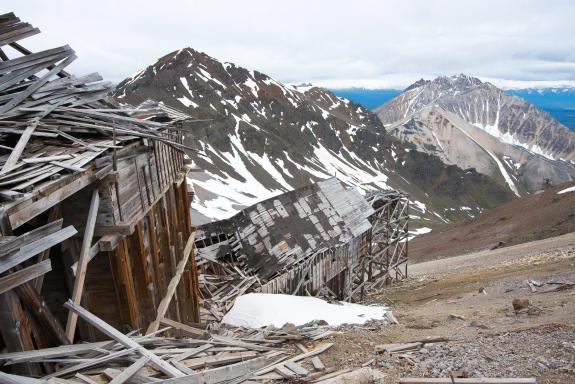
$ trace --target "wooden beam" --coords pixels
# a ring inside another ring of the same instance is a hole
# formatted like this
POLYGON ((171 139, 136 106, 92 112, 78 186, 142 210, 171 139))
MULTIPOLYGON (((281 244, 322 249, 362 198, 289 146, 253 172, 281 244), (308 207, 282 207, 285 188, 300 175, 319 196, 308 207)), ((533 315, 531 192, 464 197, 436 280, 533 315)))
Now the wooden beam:
POLYGON ((29 377, 21 376, 5 373, 0 371, 0 383, 5 384, 48 384, 48 382, 44 380, 40 380, 29 377))
POLYGON ((171 279, 167 289, 167 293, 161 301, 157 310, 156 318, 149 326, 146 332, 147 335, 158 330, 160 322, 165 316, 168 308, 185 268, 194 245, 195 235, 194 231, 189 237, 183 252, 182 258, 178 264, 175 275, 171 279))
MULTIPOLYGON (((23 309, 19 299, 14 292, 10 291, 0 295, 0 334, 7 350, 9 355, 21 353, 26 353, 34 349, 34 346, 30 334, 29 322, 25 317, 23 309)), ((28 360, 24 360, 11 371, 19 374, 32 375, 42 374, 38 364, 34 364, 28 360)))
POLYGON ((18 142, 10 154, 9 158, 6 161, 0 171, 0 175, 7 173, 13 169, 14 169, 28 142, 30 138, 34 132, 39 122, 37 117, 24 131, 20 137, 18 142))
POLYGON ((150 271, 151 267, 149 262, 147 250, 144 239, 144 234, 142 228, 142 222, 135 224, 135 232, 129 239, 131 244, 130 248, 133 276, 139 304, 141 318, 144 324, 148 324, 154 317, 155 311, 157 304, 155 300, 155 287, 153 283, 152 273, 150 271))
POLYGON ((76 234, 77 232, 73 226, 69 226, 59 231, 39 239, 20 248, 16 253, 0 258, 0 274, 12 268, 51 247, 58 244, 76 234))
POLYGON ((160 324, 171 327, 177 330, 182 332, 184 335, 196 338, 205 334, 207 332, 203 329, 200 329, 192 327, 188 325, 166 318, 160 319, 160 324))
POLYGON ((22 208, 15 207, 15 212, 8 212, 9 219, 12 229, 16 229, 41 213, 59 203, 90 184, 96 180, 96 178, 91 170, 88 170, 73 181, 53 193, 47 195, 22 208))
POLYGON ((118 246, 121 239, 121 236, 117 235, 104 235, 106 236, 102 236, 98 242, 100 251, 111 251, 115 250, 118 246))
POLYGON ((104 347, 110 343, 110 341, 104 341, 100 342, 68 345, 42 349, 0 354, 0 361, 5 365, 10 365, 25 362, 35 362, 44 359, 56 358, 66 356, 77 355, 90 352, 104 347))
POLYGON ((41 262, 25 268, 15 272, 10 273, 6 276, 0 278, 0 294, 8 291, 27 282, 45 274, 46 273, 52 270, 51 261, 48 259, 41 262))
POLYGON ((215 384, 227 382, 246 376, 251 376, 256 371, 265 367, 271 363, 274 356, 270 355, 268 356, 264 356, 237 363, 203 371, 183 377, 170 379, 163 381, 162 384, 215 384))
MULTIPOLYGON (((78 262, 78 266, 71 299, 76 304, 80 304, 82 296, 91 247, 98 211, 100 198, 99 196, 98 189, 95 188, 92 194, 83 240, 80 254, 78 262)), ((73 342, 77 321, 77 315, 73 312, 69 312, 66 328, 66 335, 69 341, 73 342)))
POLYGON ((93 359, 69 366, 44 377, 47 378, 58 377, 79 371, 104 363, 115 360, 120 357, 126 356, 136 352, 136 348, 130 348, 115 352, 93 359))
POLYGON ((70 344, 66 336, 65 332, 58 319, 54 316, 42 297, 37 292, 31 283, 26 283, 16 288, 15 291, 31 313, 33 313, 43 327, 47 330, 49 334, 57 343, 65 345, 70 344))
POLYGON ((121 239, 116 251, 108 253, 111 270, 113 276, 118 308, 124 323, 130 325, 133 329, 137 329, 141 327, 139 319, 139 308, 135 291, 127 247, 127 243, 125 239, 121 239))
POLYGON ((74 312, 97 329, 128 348, 134 348, 143 356, 149 357, 152 365, 170 377, 181 377, 185 375, 183 373, 142 346, 132 339, 115 329, 104 321, 70 300, 68 300, 64 305, 64 307, 74 312))
POLYGON ((150 359, 151 358, 147 356, 143 356, 135 362, 126 369, 120 374, 112 379, 108 384, 122 384, 136 374, 141 368, 145 366, 150 359))

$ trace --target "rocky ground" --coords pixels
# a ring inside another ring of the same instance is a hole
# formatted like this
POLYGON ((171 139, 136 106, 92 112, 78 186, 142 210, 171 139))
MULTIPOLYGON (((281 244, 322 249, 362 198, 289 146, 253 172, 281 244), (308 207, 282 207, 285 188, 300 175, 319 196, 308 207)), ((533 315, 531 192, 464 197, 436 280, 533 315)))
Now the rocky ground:
POLYGON ((327 366, 354 367, 365 365, 381 369, 392 384, 399 377, 447 377, 451 373, 472 377, 537 377, 540 383, 575 383, 575 287, 566 283, 575 283, 575 232, 562 236, 490 251, 416 264, 410 268, 410 278, 370 297, 367 301, 371 303, 385 303, 390 305, 400 324, 396 325, 370 324, 364 327, 342 327, 333 339, 335 346, 320 357, 327 366), (378 344, 418 341, 430 337, 444 337, 448 342, 427 343, 417 351, 392 355, 375 351, 378 344), (519 300, 514 309, 513 302, 519 300))

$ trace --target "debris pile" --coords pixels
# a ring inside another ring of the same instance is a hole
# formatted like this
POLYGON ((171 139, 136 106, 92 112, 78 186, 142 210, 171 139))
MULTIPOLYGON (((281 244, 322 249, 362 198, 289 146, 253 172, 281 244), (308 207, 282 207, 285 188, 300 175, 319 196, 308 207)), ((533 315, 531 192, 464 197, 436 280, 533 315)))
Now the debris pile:
MULTIPOLYGON (((242 382, 249 379, 268 380, 303 377, 318 380, 334 376, 335 367, 325 367, 318 355, 330 348, 334 344, 320 341, 330 336, 332 331, 318 326, 281 329, 270 327, 260 329, 224 328, 210 330, 188 326, 169 320, 163 322, 167 326, 151 334, 143 336, 133 332, 125 335, 72 301, 67 301, 65 307, 108 337, 107 341, 69 345, 39 350, 0 354, 0 361, 4 367, 27 362, 41 362, 49 373, 42 379, 60 378, 58 382, 65 383, 67 378, 74 378, 88 383, 109 381, 113 383, 133 382, 144 383, 166 381, 166 383, 189 382, 221 383, 242 382), (185 337, 170 337, 160 336, 167 332, 185 337), (288 347, 287 342, 296 343, 297 350, 288 347), (180 377, 181 381, 168 380, 180 377)), ((0 378, 14 382, 36 382, 36 380, 0 372, 0 378)))

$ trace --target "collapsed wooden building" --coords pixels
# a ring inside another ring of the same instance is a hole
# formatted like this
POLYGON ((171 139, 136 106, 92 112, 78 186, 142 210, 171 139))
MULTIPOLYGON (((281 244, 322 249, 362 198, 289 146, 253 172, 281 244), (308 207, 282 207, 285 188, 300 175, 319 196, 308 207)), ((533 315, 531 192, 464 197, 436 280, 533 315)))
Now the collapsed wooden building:
MULTIPOLYGON (((10 14, 0 15, 0 348, 12 352, 72 343, 76 339, 93 342, 103 336, 61 306, 70 298, 120 330, 157 329, 159 320, 165 317, 187 324, 199 321, 199 305, 193 246, 194 229, 190 217, 182 132, 170 125, 132 117, 103 100, 112 87, 97 74, 75 77, 64 70, 76 57, 69 45, 33 53, 20 44, 21 40, 40 31, 10 14)), ((29 374, 37 373, 32 364, 24 367, 29 374)))
POLYGON ((0 382, 46 383, 4 373, 5 367, 13 374, 46 378, 75 376, 81 381, 91 383, 96 376, 105 375, 105 382, 152 382, 183 376, 188 382, 220 382, 250 376, 281 378, 306 371, 294 362, 323 352, 333 344, 323 344, 281 363, 288 356, 281 344, 287 340, 321 340, 332 332, 324 329, 276 330, 208 330, 206 323, 220 320, 237 296, 249 291, 311 295, 327 294, 342 300, 362 299, 364 292, 389 280, 406 277, 408 198, 396 191, 379 192, 364 197, 332 178, 262 202, 222 221, 194 229, 189 208, 193 192, 188 190, 189 169, 184 158, 188 140, 179 123, 190 119, 190 115, 151 100, 136 109, 119 109, 105 100, 112 86, 97 74, 76 77, 64 70, 76 57, 71 47, 64 46, 33 53, 19 43, 40 31, 11 14, 0 15, 0 352, 0 382), (129 365, 123 372, 117 368, 129 365), (88 378, 81 373, 96 375, 88 378))
POLYGON ((399 279, 407 276, 408 199, 405 194, 395 191, 380 191, 364 197, 354 188, 347 188, 335 177, 266 200, 245 209, 229 219, 198 226, 196 243, 200 293, 204 301, 200 314, 203 321, 219 321, 231 307, 236 297, 246 292, 279 293, 317 296, 321 295, 347 301, 362 300, 365 292, 390 280, 399 279))

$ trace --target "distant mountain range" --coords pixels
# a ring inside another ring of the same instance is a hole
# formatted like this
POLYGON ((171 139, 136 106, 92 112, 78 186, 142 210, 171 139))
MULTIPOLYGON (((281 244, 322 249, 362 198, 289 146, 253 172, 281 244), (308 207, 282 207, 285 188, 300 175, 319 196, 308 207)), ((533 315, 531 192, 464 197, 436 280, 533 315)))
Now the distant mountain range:
MULTIPOLYGON (((525 89, 503 89, 508 93, 523 98, 537 107, 549 113, 558 121, 573 131, 575 131, 575 88, 529 88, 525 89)), ((345 88, 341 89, 329 89, 338 96, 344 97, 369 109, 373 109, 385 103, 400 94, 404 90, 400 89, 378 89, 356 88, 345 88)))
POLYGON ((517 195, 539 190, 545 180, 557 184, 575 179, 575 134, 557 121, 550 115, 521 98, 507 93, 491 84, 466 75, 439 77, 432 81, 421 80, 408 87, 400 94, 374 110, 389 132, 402 141, 414 144, 418 150, 439 156, 444 162, 465 168, 474 168, 507 186, 517 195))
POLYGON ((335 175, 346 184, 366 192, 380 188, 393 188, 408 192, 413 203, 411 228, 431 226, 438 222, 455 221, 475 216, 484 209, 499 205, 513 196, 507 187, 476 171, 444 163, 439 157, 416 149, 416 145, 401 142, 388 133, 379 118, 366 108, 323 89, 310 86, 287 86, 260 72, 248 70, 231 63, 223 63, 203 53, 188 48, 169 54, 119 84, 113 95, 118 103, 136 106, 153 98, 202 121, 186 123, 187 141, 198 148, 199 153, 189 153, 199 171, 192 173, 190 180, 196 192, 197 201, 192 205, 195 224, 231 216, 241 208, 286 191, 335 175))

